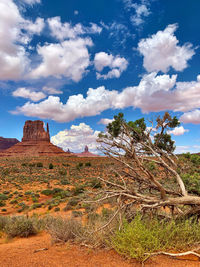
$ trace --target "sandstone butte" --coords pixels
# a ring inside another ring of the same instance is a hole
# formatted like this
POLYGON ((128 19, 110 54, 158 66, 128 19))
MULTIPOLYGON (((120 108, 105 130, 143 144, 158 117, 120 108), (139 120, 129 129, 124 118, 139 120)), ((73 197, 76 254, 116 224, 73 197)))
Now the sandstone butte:
POLYGON ((50 141, 49 127, 47 123, 47 128, 45 131, 44 126, 44 122, 39 120, 34 121, 28 120, 27 122, 26 120, 23 130, 23 136, 22 141, 7 149, 3 151, 1 151, 1 156, 20 156, 27 155, 31 156, 50 155, 60 155, 69 156, 70 154, 66 152, 65 152, 60 148, 52 144, 50 141))
POLYGON ((75 155, 79 157, 99 157, 99 155, 94 154, 90 152, 89 153, 89 149, 88 146, 85 146, 85 148, 84 152, 80 153, 76 153, 75 155))

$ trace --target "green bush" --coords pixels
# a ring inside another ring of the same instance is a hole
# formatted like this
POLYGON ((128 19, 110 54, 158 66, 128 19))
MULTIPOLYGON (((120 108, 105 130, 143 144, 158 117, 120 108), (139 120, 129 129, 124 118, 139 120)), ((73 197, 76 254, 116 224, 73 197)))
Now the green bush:
POLYGON ((173 221, 168 222, 161 221, 157 219, 144 219, 138 214, 130 224, 125 220, 121 230, 116 232, 111 239, 111 244, 114 249, 119 253, 129 258, 134 258, 141 261, 145 260, 149 254, 158 251, 164 251, 172 249, 177 251, 185 248, 195 243, 200 241, 200 229, 198 221, 192 222, 189 220, 181 221, 177 222, 173 221))
POLYGON ((192 154, 190 160, 191 158, 191 162, 195 165, 200 165, 200 156, 196 154, 192 154))
POLYGON ((194 175, 188 174, 182 174, 181 176, 188 192, 191 193, 195 194, 200 195, 200 174, 196 173, 192 174, 194 175))
POLYGON ((39 162, 35 165, 38 167, 43 167, 43 163, 41 162, 39 162))
POLYGON ((49 164, 49 169, 53 169, 54 167, 52 163, 49 164))

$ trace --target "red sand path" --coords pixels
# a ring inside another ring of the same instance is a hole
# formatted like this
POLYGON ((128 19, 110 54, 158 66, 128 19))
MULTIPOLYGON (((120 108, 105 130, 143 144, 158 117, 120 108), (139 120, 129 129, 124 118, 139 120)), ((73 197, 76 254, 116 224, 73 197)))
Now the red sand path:
MULTIPOLYGON (((1 240, 0 245, 0 267, 139 267, 142 265, 133 260, 131 262, 126 260, 113 251, 101 250, 93 250, 88 248, 75 246, 70 244, 60 245, 52 245, 48 234, 43 233, 29 238, 21 238, 10 241, 6 243, 1 240), (43 248, 48 248, 48 250, 36 252, 35 254, 34 251, 43 248)), ((187 261, 171 259, 171 258, 163 256, 159 256, 151 259, 147 262, 146 262, 145 266, 154 267, 185 267, 195 267, 200 266, 200 261, 187 261)))

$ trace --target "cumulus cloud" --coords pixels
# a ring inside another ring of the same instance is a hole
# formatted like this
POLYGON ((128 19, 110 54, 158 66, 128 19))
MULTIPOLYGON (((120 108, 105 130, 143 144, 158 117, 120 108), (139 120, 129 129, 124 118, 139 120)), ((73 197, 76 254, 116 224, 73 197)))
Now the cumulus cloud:
POLYGON ((170 134, 174 134, 172 135, 178 136, 182 135, 187 132, 189 132, 189 130, 188 129, 184 129, 184 127, 182 126, 180 126, 173 129, 174 130, 169 130, 168 133, 170 134))
POLYGON ((29 20, 25 20, 21 15, 17 6, 12 0, 1 0, 0 3, 0 50, 0 66, 1 64, 0 79, 3 80, 14 80, 22 78, 29 65, 28 55, 24 45, 28 43, 31 39, 33 34, 38 34, 42 29, 44 23, 42 19, 37 18, 35 23, 29 20))
POLYGON ((17 114, 22 114, 29 116, 52 119, 56 121, 63 122, 71 121, 77 118, 99 115, 103 111, 109 109, 122 109, 127 107, 140 108, 143 113, 164 111, 169 110, 187 112, 181 116, 181 121, 187 123, 200 123, 200 112, 198 108, 200 108, 200 76, 197 77, 197 81, 185 82, 176 82, 177 75, 158 75, 154 72, 143 76, 139 84, 135 86, 124 88, 121 92, 113 90, 108 90, 103 86, 94 89, 89 87, 86 98, 81 94, 70 96, 66 102, 67 103, 62 103, 59 97, 51 96, 39 103, 34 103, 28 102, 23 106, 19 107, 12 113, 17 114))
POLYGON ((37 18, 35 22, 27 21, 24 22, 24 27, 23 25, 24 29, 25 29, 31 34, 37 34, 39 35, 42 31, 45 25, 44 19, 42 18, 37 18))
POLYGON ((113 119, 103 118, 97 123, 100 124, 107 125, 113 121, 113 119))
POLYGON ((45 98, 47 96, 42 92, 36 92, 24 87, 20 87, 22 88, 19 88, 12 93, 12 95, 16 97, 20 97, 32 100, 32 101, 36 102, 40 100, 45 98))
POLYGON ((18 107, 16 111, 12 112, 13 114, 17 114, 21 113, 27 116, 34 116, 42 118, 47 118, 52 119, 56 121, 63 122, 71 121, 77 118, 96 115, 109 108, 112 107, 112 99, 114 99, 118 91, 108 91, 103 86, 96 89, 89 88, 86 99, 82 94, 74 95, 70 96, 65 105, 61 102, 59 97, 50 96, 45 100, 37 104, 32 103, 28 101, 23 107, 18 107))
POLYGON ((200 124, 200 110, 198 109, 194 109, 196 110, 193 110, 189 112, 184 113, 180 118, 180 121, 184 123, 200 124))
POLYGON ((119 78, 120 77, 122 72, 126 70, 128 65, 128 62, 124 57, 114 56, 112 54, 108 54, 104 52, 98 52, 100 53, 96 53, 94 59, 94 65, 97 71, 97 79, 103 78, 104 79, 115 78, 119 78), (106 74, 100 74, 100 73, 105 67, 109 67, 111 70, 106 74))
POLYGON ((88 146, 90 151, 95 153, 97 149, 97 145, 96 140, 100 132, 99 131, 95 131, 88 125, 84 123, 80 123, 79 125, 72 125, 70 129, 69 130, 67 129, 63 131, 61 131, 50 139, 53 144, 62 148, 63 148, 66 152, 69 148, 71 152, 81 152, 83 151, 85 146, 87 145, 88 146))
POLYGON ((182 46, 177 45, 179 42, 174 34, 178 26, 177 24, 172 24, 167 26, 167 28, 163 31, 159 31, 155 34, 148 38, 141 40, 138 45, 138 49, 140 53, 144 56, 143 65, 145 69, 149 72, 156 71, 156 72, 161 71, 165 73, 172 67, 178 71, 182 71, 188 66, 187 61, 192 58, 195 53, 190 43, 185 44, 182 46))
POLYGON ((42 89, 45 93, 49 94, 53 95, 51 94, 57 94, 55 95, 59 94, 62 94, 63 92, 55 88, 51 87, 44 86, 42 89))
POLYGON ((31 116, 43 118, 48 118, 52 119, 56 121, 64 122, 71 121, 77 118, 89 116, 93 116, 101 113, 101 112, 110 108, 114 109, 123 108, 130 106, 142 108, 144 104, 146 97, 150 97, 150 95, 157 91, 163 90, 167 91, 174 86, 176 80, 176 76, 174 74, 171 78, 169 75, 164 75, 156 76, 156 73, 152 73, 144 76, 138 86, 130 87, 126 88, 121 92, 113 90, 112 91, 106 90, 104 86, 95 89, 89 88, 86 99, 82 94, 74 95, 70 96, 66 103, 64 104, 61 102, 59 97, 49 96, 49 98, 41 102, 36 104, 28 102, 23 106, 16 109, 17 110, 12 113, 16 114, 21 113, 27 116, 31 116))
POLYGON ((90 26, 88 27, 83 26, 81 23, 79 23, 73 26, 72 24, 67 22, 63 23, 62 24, 61 19, 58 15, 58 17, 49 18, 47 21, 51 31, 52 36, 56 37, 57 39, 62 41, 65 39, 73 39, 78 38, 78 36, 86 34, 100 34, 102 30, 102 28, 96 24, 94 23, 90 23, 90 26))
POLYGON ((53 76, 60 78, 63 76, 73 80, 73 81, 78 82, 82 77, 90 63, 89 53, 87 47, 93 45, 93 44, 90 38, 79 38, 77 39, 73 39, 65 41, 55 44, 46 44, 43 46, 38 46, 37 51, 42 59, 42 61, 39 66, 32 70, 32 71, 29 75, 30 78, 34 78, 53 76))

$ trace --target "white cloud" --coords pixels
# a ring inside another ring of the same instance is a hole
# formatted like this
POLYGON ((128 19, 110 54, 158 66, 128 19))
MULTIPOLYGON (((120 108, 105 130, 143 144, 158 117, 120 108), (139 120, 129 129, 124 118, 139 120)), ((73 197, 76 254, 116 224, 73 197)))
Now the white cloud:
POLYGON ((176 76, 174 74, 170 79, 170 75, 164 75, 156 76, 156 73, 152 73, 144 76, 138 86, 125 88, 121 93, 117 91, 113 90, 112 91, 106 90, 103 86, 96 89, 89 88, 86 99, 82 94, 74 95, 70 96, 65 105, 61 102, 59 97, 49 96, 49 98, 37 104, 32 103, 28 102, 22 107, 18 107, 16 111, 12 112, 15 114, 23 113, 27 116, 31 116, 43 118, 48 118, 52 119, 56 121, 63 122, 71 121, 77 118, 89 116, 94 116, 101 113, 101 112, 110 108, 114 109, 119 108, 124 108, 130 106, 142 108, 147 97, 157 91, 163 90, 167 91, 174 86, 176 80, 176 76))
POLYGON ((113 106, 112 103, 112 99, 114 99, 117 94, 117 91, 108 91, 103 86, 96 89, 89 88, 86 99, 82 94, 74 95, 70 96, 65 105, 60 101, 60 97, 50 96, 45 100, 37 104, 32 103, 28 102, 22 107, 18 107, 16 111, 12 112, 13 114, 17 114, 21 113, 27 116, 34 116, 42 118, 47 118, 52 119, 56 121, 63 122, 71 121, 77 118, 89 116, 93 116, 99 114, 103 111, 113 106))
POLYGON ((188 65, 187 62, 195 54, 191 44, 187 43, 182 46, 179 46, 178 43, 179 42, 174 34, 177 28, 177 24, 171 24, 163 31, 159 31, 155 34, 148 38, 141 40, 138 45, 138 49, 140 53, 144 56, 143 65, 148 72, 157 71, 167 72, 171 66, 176 70, 180 71, 184 70, 188 65))
MULTIPOLYGON (((89 88, 85 99, 82 94, 74 95, 70 96, 66 102, 67 103, 62 103, 59 97, 50 96, 45 100, 37 104, 28 102, 22 107, 19 107, 12 113, 17 114, 22 114, 35 117, 46 118, 61 122, 66 122, 71 121, 77 118, 99 115, 102 111, 109 109, 122 109, 128 107, 140 108, 145 113, 169 110, 185 112, 200 108, 200 80, 198 75, 197 81, 185 82, 176 82, 177 75, 168 76, 170 75, 157 75, 157 73, 151 73, 143 76, 140 82, 137 86, 127 87, 120 92, 113 90, 111 91, 102 86, 95 89, 89 88)), ((200 110, 186 113, 181 117, 181 121, 187 123, 200 123, 200 110)))
POLYGON ((55 88, 51 87, 44 86, 42 89, 45 93, 50 94, 62 94, 63 92, 55 88))
POLYGON ((3 80, 15 80, 23 78, 24 73, 26 72, 29 66, 28 54, 25 47, 31 40, 33 34, 39 34, 42 29, 44 21, 40 18, 37 18, 35 23, 29 20, 25 20, 21 15, 17 6, 12 0, 1 0, 0 3, 0 66, 1 64, 0 79, 3 80))
POLYGON ((107 126, 107 125, 113 121, 113 119, 103 118, 98 122, 98 124, 102 124, 107 126))
POLYGON ((40 3, 42 1, 40 0, 21 0, 24 2, 31 5, 40 3))
POLYGON ((25 21, 24 24, 24 29, 25 29, 31 34, 37 34, 39 35, 42 31, 45 25, 44 19, 42 18, 37 18, 35 22, 36 23, 34 23, 30 21, 25 21))
POLYGON ((104 78, 102 79, 114 78, 118 78, 120 77, 122 72, 126 70, 128 65, 128 62, 124 57, 114 56, 112 54, 108 54, 104 52, 98 52, 100 53, 96 53, 94 59, 94 65, 97 71, 97 79, 104 78), (111 70, 106 74, 100 74, 100 73, 105 67, 109 67, 111 70))
POLYGON ((71 152, 81 152, 83 151, 85 146, 87 145, 88 146, 90 151, 92 152, 96 152, 97 143, 96 142, 97 136, 98 138, 99 131, 95 131, 88 125, 84 123, 80 123, 79 125, 72 125, 70 129, 69 130, 67 129, 63 131, 61 131, 57 134, 51 138, 51 142, 55 145, 61 147, 62 147, 66 152, 69 148, 71 152))
POLYGON ((31 100, 36 102, 40 100, 45 98, 47 96, 42 92, 36 92, 26 88, 22 87, 20 88, 19 88, 12 93, 12 95, 16 97, 20 97, 28 99, 32 99, 31 100))
POLYGON ((60 78, 63 76, 73 80, 74 81, 78 82, 82 77, 90 63, 89 55, 87 47, 93 45, 92 41, 88 38, 83 39, 81 38, 72 40, 64 41, 58 44, 46 44, 43 46, 38 46, 37 51, 40 56, 41 56, 42 60, 41 64, 29 74, 29 78, 35 78, 53 76, 60 78))
POLYGON ((63 23, 61 22, 61 18, 59 17, 48 18, 48 22, 51 32, 52 36, 56 37, 57 39, 62 41, 65 39, 73 39, 78 38, 78 36, 86 34, 100 34, 102 30, 102 28, 98 26, 98 25, 94 23, 90 23, 90 26, 88 27, 83 26, 81 23, 79 23, 73 26, 72 24, 67 22, 63 23))
POLYGON ((135 10, 136 14, 130 17, 131 21, 133 24, 134 25, 138 26, 144 23, 144 18, 150 15, 150 13, 151 13, 149 9, 146 5, 142 4, 133 4, 133 6, 135 10))
POLYGON ((180 121, 184 123, 200 124, 200 110, 198 109, 188 112, 184 113, 180 118, 180 121))
POLYGON ((172 135, 178 136, 182 135, 187 132, 189 132, 189 130, 188 129, 184 129, 184 127, 182 126, 180 126, 173 129, 174 130, 169 130, 168 133, 170 134, 174 134, 172 135))

